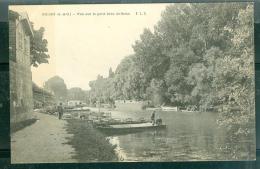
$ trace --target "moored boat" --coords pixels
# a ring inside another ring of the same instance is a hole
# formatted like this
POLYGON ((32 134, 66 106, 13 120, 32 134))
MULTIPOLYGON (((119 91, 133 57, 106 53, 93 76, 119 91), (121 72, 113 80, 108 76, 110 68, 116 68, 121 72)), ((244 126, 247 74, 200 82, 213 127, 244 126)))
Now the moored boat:
POLYGON ((178 107, 162 106, 161 107, 162 111, 178 111, 178 107))
POLYGON ((146 110, 151 111, 159 111, 163 109, 160 107, 154 107, 156 108, 151 107, 147 107, 146 110))
POLYGON ((166 125, 164 124, 154 124, 150 122, 146 122, 144 123, 139 123, 121 124, 108 125, 102 126, 97 126, 96 128, 102 132, 105 132, 103 133, 113 135, 118 134, 125 134, 150 130, 166 129, 166 125))

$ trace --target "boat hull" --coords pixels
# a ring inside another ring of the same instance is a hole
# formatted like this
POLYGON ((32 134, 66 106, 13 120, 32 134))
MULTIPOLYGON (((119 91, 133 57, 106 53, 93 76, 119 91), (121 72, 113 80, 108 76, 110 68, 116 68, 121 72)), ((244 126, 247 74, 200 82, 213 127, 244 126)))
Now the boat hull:
POLYGON ((110 127, 98 127, 97 129, 103 133, 107 134, 108 135, 121 135, 125 134, 141 132, 151 130, 159 130, 166 129, 166 125, 152 125, 150 126, 134 127, 123 127, 119 128, 118 126, 118 128, 110 127))
POLYGON ((167 107, 163 106, 161 107, 162 111, 178 111, 178 107, 167 107))

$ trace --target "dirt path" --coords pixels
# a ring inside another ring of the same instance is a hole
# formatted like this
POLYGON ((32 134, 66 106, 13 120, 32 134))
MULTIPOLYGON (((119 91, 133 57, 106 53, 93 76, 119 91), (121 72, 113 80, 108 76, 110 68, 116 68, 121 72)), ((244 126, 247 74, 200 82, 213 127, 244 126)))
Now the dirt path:
POLYGON ((39 119, 36 123, 21 130, 14 133, 11 137, 11 162, 14 163, 65 163, 78 162, 71 157, 75 154, 74 148, 66 143, 69 137, 72 137, 72 135, 67 133, 66 129, 65 129, 67 122, 63 120, 58 120, 57 117, 40 113, 36 113, 36 118, 39 119))

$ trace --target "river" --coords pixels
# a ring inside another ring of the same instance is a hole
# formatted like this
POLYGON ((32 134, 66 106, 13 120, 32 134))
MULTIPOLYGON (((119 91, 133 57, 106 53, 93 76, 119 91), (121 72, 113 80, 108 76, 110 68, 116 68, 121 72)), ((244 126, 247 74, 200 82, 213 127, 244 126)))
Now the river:
MULTIPOLYGON (((147 131, 136 133, 109 137, 111 143, 117 145, 116 151, 121 161, 203 161, 234 160, 251 160, 255 158, 255 144, 253 136, 234 138, 233 132, 229 132, 224 128, 219 127, 216 121, 218 117, 217 113, 205 112, 168 112, 156 111, 156 117, 162 118, 163 123, 167 125, 167 129, 155 131, 147 131)), ((121 118, 119 119, 131 118, 135 120, 141 118, 150 119, 152 111, 129 111, 125 110, 117 111, 110 111, 113 118, 121 118)))
MULTIPOLYGON (((248 137, 238 139, 237 142, 230 141, 230 134, 227 133, 225 129, 219 127, 216 122, 217 114, 207 112, 203 113, 197 112, 157 112, 155 116, 162 118, 164 123, 168 126, 166 130, 152 131, 147 131, 138 133, 115 136, 112 137, 112 142, 118 146, 117 149, 121 161, 194 161, 198 160, 202 161, 207 160, 235 160, 242 159, 246 160, 254 158, 254 141, 248 137), (234 152, 235 149, 240 151, 238 152, 234 152)), ((126 112, 112 111, 112 117, 119 118, 130 118, 137 119, 142 117, 149 119, 151 115, 151 111, 135 112, 126 112)))

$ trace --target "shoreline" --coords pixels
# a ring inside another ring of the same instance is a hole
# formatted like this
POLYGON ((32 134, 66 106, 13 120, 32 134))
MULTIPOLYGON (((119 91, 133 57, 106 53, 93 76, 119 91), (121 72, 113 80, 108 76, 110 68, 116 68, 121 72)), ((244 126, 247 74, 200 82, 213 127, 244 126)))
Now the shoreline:
POLYGON ((67 144, 71 145, 75 149, 76 153, 73 158, 82 163, 89 162, 109 162, 113 161, 115 162, 119 161, 116 152, 116 145, 112 145, 106 137, 106 136, 96 130, 89 124, 84 120, 67 119, 67 123, 68 121, 67 129, 68 133, 73 134, 73 137, 69 140, 67 144))
POLYGON ((117 147, 115 149, 115 154, 116 154, 119 161, 120 162, 122 162, 126 160, 127 158, 127 156, 123 149, 120 147, 120 144, 118 136, 110 136, 105 138, 108 139, 110 144, 117 147))

